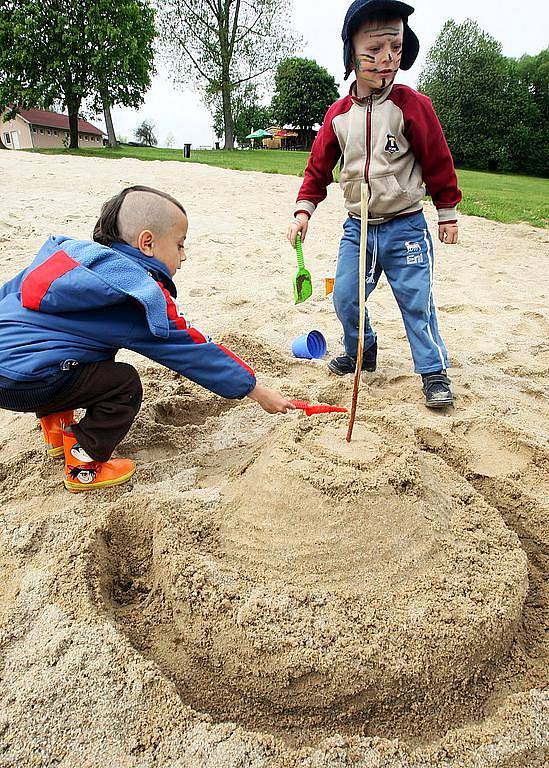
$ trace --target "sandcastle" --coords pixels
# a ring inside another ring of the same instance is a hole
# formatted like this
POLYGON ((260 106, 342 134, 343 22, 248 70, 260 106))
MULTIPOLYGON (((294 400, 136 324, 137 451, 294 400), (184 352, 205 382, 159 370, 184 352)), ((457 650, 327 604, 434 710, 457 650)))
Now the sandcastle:
POLYGON ((507 652, 519 622, 527 588, 527 561, 515 535, 506 528, 500 516, 438 457, 419 449, 413 431, 383 416, 358 425, 352 444, 345 443, 346 418, 323 417, 281 426, 228 468, 228 480, 221 492, 190 499, 147 501, 147 514, 153 518, 144 580, 152 596, 146 644, 191 704, 220 718, 235 716, 245 724, 282 713, 284 723, 321 722, 326 717, 352 722, 355 717, 405 717, 407 711, 425 701, 442 708, 507 652))

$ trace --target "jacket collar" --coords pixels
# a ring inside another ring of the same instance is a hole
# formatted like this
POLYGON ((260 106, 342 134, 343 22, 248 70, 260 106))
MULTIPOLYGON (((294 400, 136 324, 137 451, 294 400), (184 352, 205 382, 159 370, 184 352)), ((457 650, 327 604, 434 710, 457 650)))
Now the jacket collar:
POLYGON ((175 299, 177 295, 177 290, 170 274, 165 264, 153 257, 146 256, 138 249, 124 242, 114 242, 109 246, 114 250, 126 256, 143 267, 150 274, 156 279, 160 279, 163 284, 175 299))
MULTIPOLYGON (((392 91, 394 84, 394 79, 393 82, 385 88, 372 94, 372 103, 379 104, 386 100, 392 91)), ((350 86, 349 94, 354 103, 362 106, 366 106, 370 97, 358 97, 356 93, 357 89, 357 83, 356 80, 350 86)))

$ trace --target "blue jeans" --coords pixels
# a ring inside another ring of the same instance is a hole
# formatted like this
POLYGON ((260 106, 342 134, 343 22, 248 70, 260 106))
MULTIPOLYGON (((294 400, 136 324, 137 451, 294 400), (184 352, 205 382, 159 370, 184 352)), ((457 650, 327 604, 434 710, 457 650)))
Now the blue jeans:
MULTIPOLYGON (((427 373, 449 368, 448 354, 439 332, 433 295, 433 275, 434 257, 432 240, 423 213, 419 213, 394 219, 380 225, 369 225, 367 244, 366 297, 370 295, 384 271, 401 312, 417 373, 427 373)), ((361 223, 359 219, 349 217, 344 224, 344 233, 340 246, 333 297, 336 313, 343 327, 346 354, 356 359, 358 342, 359 293, 358 286, 361 223)), ((368 349, 377 340, 366 309, 365 323, 364 348, 368 349)))

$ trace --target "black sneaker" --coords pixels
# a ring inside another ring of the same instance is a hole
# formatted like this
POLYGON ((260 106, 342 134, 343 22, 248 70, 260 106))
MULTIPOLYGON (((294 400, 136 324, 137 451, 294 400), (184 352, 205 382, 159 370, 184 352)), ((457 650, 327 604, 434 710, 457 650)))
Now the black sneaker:
POLYGON ((454 401, 453 395, 450 386, 451 381, 446 374, 446 370, 434 373, 422 375, 423 383, 423 390, 425 397, 425 403, 427 407, 434 408, 441 408, 453 405, 454 401))
MULTIPOLYGON (((333 373, 340 376, 348 374, 354 374, 356 367, 356 359, 348 355, 333 358, 328 364, 328 369, 333 373)), ((373 372, 376 370, 377 358, 377 340, 364 353, 361 371, 373 372)))

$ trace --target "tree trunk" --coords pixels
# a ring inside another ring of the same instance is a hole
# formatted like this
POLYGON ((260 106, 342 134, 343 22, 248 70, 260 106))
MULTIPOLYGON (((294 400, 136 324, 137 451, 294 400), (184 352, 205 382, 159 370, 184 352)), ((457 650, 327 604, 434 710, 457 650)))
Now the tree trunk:
POLYGON ((115 149, 118 145, 113 123, 107 91, 102 91, 101 96, 103 105, 104 117, 107 130, 108 140, 108 146, 115 149))
POLYGON ((69 114, 69 122, 70 138, 69 149, 78 149, 79 145, 78 140, 78 114, 81 103, 79 99, 77 102, 73 102, 67 105, 69 114))
POLYGON ((222 91, 223 112, 224 118, 224 125, 225 139, 224 150, 234 150, 234 129, 231 99, 231 93, 228 76, 223 78, 222 91))

